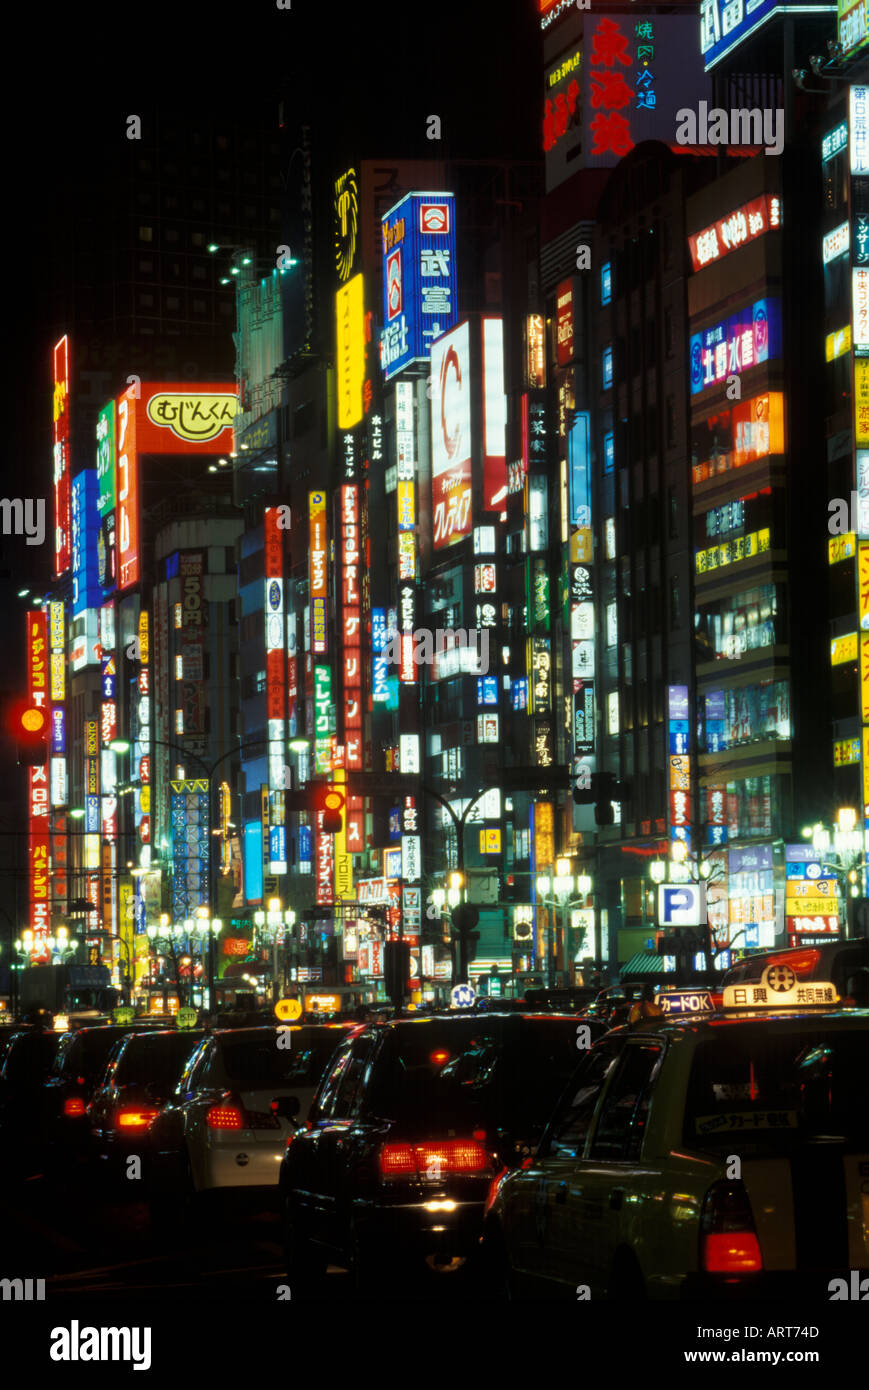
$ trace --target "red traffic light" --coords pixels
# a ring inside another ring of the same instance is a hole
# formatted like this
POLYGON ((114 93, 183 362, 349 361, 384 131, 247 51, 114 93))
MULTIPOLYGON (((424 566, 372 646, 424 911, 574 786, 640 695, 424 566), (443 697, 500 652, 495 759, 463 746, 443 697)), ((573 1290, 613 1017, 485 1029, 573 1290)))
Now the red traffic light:
POLYGON ((322 829, 324 833, 334 834, 340 832, 343 827, 343 819, 341 811, 345 803, 345 796, 333 787, 328 786, 318 790, 317 801, 317 808, 322 814, 322 829))
POLYGON ((34 766, 44 765, 48 756, 47 738, 48 730, 48 710, 35 705, 29 700, 23 699, 15 702, 11 707, 7 726, 10 734, 16 740, 19 765, 34 766))

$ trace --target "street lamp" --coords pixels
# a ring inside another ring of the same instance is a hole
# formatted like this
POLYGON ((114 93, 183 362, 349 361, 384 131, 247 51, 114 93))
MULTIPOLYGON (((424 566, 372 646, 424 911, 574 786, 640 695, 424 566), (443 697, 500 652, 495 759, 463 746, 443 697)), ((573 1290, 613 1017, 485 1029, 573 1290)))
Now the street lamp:
MULTIPOLYGON (((555 865, 555 874, 551 877, 546 873, 538 874, 536 886, 543 905, 552 909, 555 915, 560 907, 563 912, 563 935, 566 984, 570 985, 570 963, 571 959, 570 938, 570 913, 572 909, 585 906, 592 887, 592 878, 584 873, 573 877, 569 858, 558 858, 555 865), (579 897, 571 900, 572 892, 578 893, 579 897), (551 890, 555 896, 551 899, 547 897, 551 890)), ((555 984, 556 943, 554 933, 550 929, 547 970, 548 984, 551 989, 555 984)))
POLYGON ((267 911, 257 910, 254 914, 254 921, 258 934, 262 931, 264 940, 271 943, 273 947, 272 984, 273 1003, 277 1004, 281 992, 278 973, 279 946, 282 942, 285 950, 284 969, 284 979, 286 979, 286 939, 298 918, 292 907, 282 911, 279 897, 268 900, 267 911))

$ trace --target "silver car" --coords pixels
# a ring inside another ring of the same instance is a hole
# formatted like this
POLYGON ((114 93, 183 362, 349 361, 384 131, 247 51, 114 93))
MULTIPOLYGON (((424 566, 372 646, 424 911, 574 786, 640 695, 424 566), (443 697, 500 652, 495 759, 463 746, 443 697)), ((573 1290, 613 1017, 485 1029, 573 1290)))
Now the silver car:
POLYGON ((307 1113, 321 1077, 342 1039, 357 1025, 336 1023, 319 1025, 286 1025, 219 1030, 206 1037, 190 1059, 175 1091, 149 1130, 151 1209, 156 1222, 175 1219, 204 1193, 277 1189, 280 1162, 290 1135, 307 1113))

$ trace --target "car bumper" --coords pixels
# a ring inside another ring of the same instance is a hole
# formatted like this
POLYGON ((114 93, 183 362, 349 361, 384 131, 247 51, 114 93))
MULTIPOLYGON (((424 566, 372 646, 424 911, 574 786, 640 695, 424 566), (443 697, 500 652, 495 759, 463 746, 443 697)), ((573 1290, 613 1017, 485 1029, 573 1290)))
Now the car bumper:
POLYGON ((483 1224, 484 1200, 450 1202, 447 1198, 385 1205, 380 1204, 355 1212, 355 1225, 360 1240, 369 1250, 388 1245, 421 1258, 431 1255, 445 1255, 467 1258, 479 1252, 483 1224))
POLYGON ((830 1298, 829 1287, 830 1281, 837 1276, 848 1279, 848 1272, 832 1270, 765 1271, 757 1275, 733 1278, 695 1273, 687 1276, 681 1285, 680 1298, 684 1301, 708 1301, 731 1302, 758 1300, 762 1301, 807 1298, 826 1300, 830 1298))
POLYGON ((286 1147, 286 1141, 283 1137, 273 1144, 252 1141, 231 1146, 221 1144, 208 1146, 205 1153, 200 1178, 197 1185, 201 1191, 208 1191, 241 1188, 274 1188, 276 1194, 281 1161, 286 1147))

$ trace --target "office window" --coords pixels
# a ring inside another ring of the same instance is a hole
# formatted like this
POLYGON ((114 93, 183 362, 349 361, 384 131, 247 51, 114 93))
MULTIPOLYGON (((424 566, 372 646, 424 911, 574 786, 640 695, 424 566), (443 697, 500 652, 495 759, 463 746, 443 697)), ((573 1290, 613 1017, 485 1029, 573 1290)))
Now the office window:
POLYGON ((153 308, 154 304, 154 295, 150 293, 140 293, 138 298, 139 306, 142 308, 153 308))
POLYGON ((614 469, 614 432, 610 431, 604 434, 603 442, 604 446, 604 473, 612 473, 614 469))
POLYGON ((153 228, 150 226, 140 226, 138 234, 140 240, 147 242, 153 242, 153 228))
POLYGON ((206 239, 204 233, 200 232, 193 232, 191 235, 191 245, 198 247, 203 247, 206 243, 206 239))
POLYGON ((601 269, 601 305, 606 305, 612 302, 612 271, 611 262, 606 262, 601 269))
POLYGON ((602 362, 602 377, 603 389, 608 389, 612 387, 613 383, 613 351, 612 344, 603 349, 602 362))

